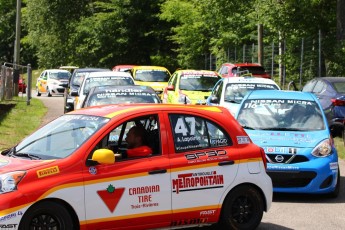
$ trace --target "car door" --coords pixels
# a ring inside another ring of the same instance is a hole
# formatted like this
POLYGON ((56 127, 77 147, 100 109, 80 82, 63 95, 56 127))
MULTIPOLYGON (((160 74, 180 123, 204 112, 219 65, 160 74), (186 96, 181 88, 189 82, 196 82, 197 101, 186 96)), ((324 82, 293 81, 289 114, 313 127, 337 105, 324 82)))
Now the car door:
POLYGON ((171 166, 172 204, 173 217, 172 218, 172 226, 194 226, 201 223, 212 222, 217 222, 220 211, 220 200, 226 189, 235 180, 239 166, 233 162, 229 156, 231 153, 229 150, 232 143, 231 139, 227 133, 221 128, 220 124, 215 123, 207 118, 191 114, 186 114, 176 111, 176 113, 169 113, 167 118, 170 124, 168 140, 174 140, 169 143, 171 166))
POLYGON ((178 73, 174 73, 171 78, 171 82, 169 79, 168 86, 173 86, 173 90, 167 90, 167 103, 178 103, 179 92, 177 81, 178 83, 178 79, 179 75, 178 73))
POLYGON ((148 130, 148 136, 155 132, 155 136, 151 139, 150 143, 159 142, 157 146, 152 146, 153 154, 147 157, 116 159, 114 164, 90 166, 85 173, 86 221, 90 229, 117 229, 123 227, 131 229, 140 226, 148 229, 165 226, 169 226, 171 221, 171 199, 170 168, 165 138, 165 125, 161 120, 159 114, 142 114, 135 116, 130 116, 120 124, 115 125, 96 146, 105 145, 117 152, 121 152, 127 146, 120 143, 120 140, 125 140, 125 134, 131 126, 139 120, 156 121, 153 125, 149 122, 141 122, 148 130))
POLYGON ((44 71, 44 73, 43 71, 39 78, 37 86, 39 91, 40 92, 44 93, 46 92, 47 84, 47 77, 48 71, 44 71))

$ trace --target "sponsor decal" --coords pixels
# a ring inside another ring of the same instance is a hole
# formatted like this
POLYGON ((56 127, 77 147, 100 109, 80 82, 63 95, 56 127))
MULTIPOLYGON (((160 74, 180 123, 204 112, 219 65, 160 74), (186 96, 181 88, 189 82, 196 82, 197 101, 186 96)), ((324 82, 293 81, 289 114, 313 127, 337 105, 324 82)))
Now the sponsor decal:
POLYGON ((7 215, 0 217, 0 222, 7 221, 10 219, 14 218, 18 216, 22 216, 23 215, 22 211, 18 211, 17 213, 11 213, 7 215))
POLYGON ((9 161, 8 160, 0 159, 0 167, 1 167, 5 166, 9 164, 9 161))
POLYGON ((330 165, 330 169, 333 170, 339 169, 338 168, 338 163, 336 162, 332 162, 328 165, 330 165))
POLYGON ((53 166, 55 167, 50 167, 45 169, 39 170, 38 169, 37 174, 38 178, 40 178, 53 175, 56 174, 57 174, 61 171, 59 171, 59 167, 57 166, 53 166))
POLYGON ((208 219, 209 218, 194 218, 190 219, 174 220, 171 222, 171 226, 175 226, 188 225, 193 225, 207 223, 208 219))
POLYGON ((0 224, 0 229, 17 229, 18 224, 0 224))
POLYGON ((130 188, 128 190, 128 195, 131 196, 137 196, 137 204, 132 204, 131 207, 133 209, 144 208, 155 207, 159 206, 159 203, 155 202, 154 202, 152 194, 155 193, 159 193, 160 191, 160 186, 158 185, 152 185, 150 186, 145 186, 130 188))
POLYGON ((115 209, 123 194, 125 190, 125 188, 116 188, 112 185, 111 184, 106 188, 108 189, 97 191, 97 192, 99 196, 106 205, 111 213, 112 212, 115 210, 115 209))
POLYGON ((203 210, 205 211, 200 211, 200 215, 201 217, 204 216, 211 216, 215 215, 216 210, 203 210))
POLYGON ((249 144, 250 142, 250 138, 247 136, 237 136, 237 140, 238 144, 249 144))
POLYGON ((185 157, 188 161, 188 163, 196 163, 209 161, 214 160, 219 160, 226 159, 228 158, 226 150, 213 150, 215 151, 211 151, 201 152, 191 153, 185 154, 185 157))
POLYGON ((178 174, 177 179, 172 179, 172 184, 173 190, 177 195, 181 192, 186 192, 191 191, 208 189, 221 188, 224 186, 224 180, 223 175, 217 175, 217 171, 211 171, 209 172, 188 173, 182 174, 178 174))
POLYGON ((220 139, 211 139, 210 141, 212 146, 226 146, 228 144, 228 140, 224 138, 220 139))
POLYGON ((97 168, 92 166, 93 167, 89 167, 89 173, 93 175, 96 175, 97 173, 97 168))
POLYGON ((278 165, 267 165, 267 170, 270 171, 270 170, 273 171, 285 170, 286 171, 298 171, 299 169, 299 167, 287 165, 288 166, 278 165))

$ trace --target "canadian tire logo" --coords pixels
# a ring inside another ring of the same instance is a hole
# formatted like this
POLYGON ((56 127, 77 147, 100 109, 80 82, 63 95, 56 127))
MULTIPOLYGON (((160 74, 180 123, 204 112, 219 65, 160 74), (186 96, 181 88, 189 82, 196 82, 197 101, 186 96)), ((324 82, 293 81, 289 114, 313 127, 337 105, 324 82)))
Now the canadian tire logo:
POLYGON ((97 191, 98 194, 102 200, 106 205, 110 211, 111 212, 113 212, 115 209, 123 194, 125 190, 125 188, 115 188, 114 186, 110 184, 107 188, 108 189, 97 191))

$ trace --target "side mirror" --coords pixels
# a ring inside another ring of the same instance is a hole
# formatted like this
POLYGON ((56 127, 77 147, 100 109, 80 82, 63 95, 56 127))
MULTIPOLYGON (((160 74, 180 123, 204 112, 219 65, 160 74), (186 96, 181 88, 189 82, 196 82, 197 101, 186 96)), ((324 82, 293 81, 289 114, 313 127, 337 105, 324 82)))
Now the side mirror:
POLYGON ((211 95, 210 98, 209 102, 215 104, 219 104, 219 100, 217 96, 213 95, 211 95))
POLYGON ((113 164, 115 161, 115 155, 113 151, 108 149, 99 149, 95 151, 92 156, 92 161, 96 162, 100 164, 113 164))
POLYGON ((170 91, 174 91, 174 85, 169 85, 168 87, 167 85, 167 90, 170 91))

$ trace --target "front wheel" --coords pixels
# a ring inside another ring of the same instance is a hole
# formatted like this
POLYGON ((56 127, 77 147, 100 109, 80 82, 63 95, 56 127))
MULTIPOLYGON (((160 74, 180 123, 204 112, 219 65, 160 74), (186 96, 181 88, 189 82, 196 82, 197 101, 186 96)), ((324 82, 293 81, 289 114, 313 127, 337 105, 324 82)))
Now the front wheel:
POLYGON ((18 229, 27 230, 52 229, 64 230, 68 230, 77 229, 72 219, 71 215, 64 206, 58 203, 50 201, 46 201, 33 206, 25 213, 18 229))
POLYGON ((264 208, 264 202, 260 192, 252 186, 248 185, 244 185, 236 188, 229 193, 223 205, 220 222, 222 229, 231 229, 246 230, 255 229, 260 223, 262 219, 264 208))
POLYGON ((41 92, 40 94, 38 87, 36 87, 36 94, 37 96, 41 96, 41 92))

